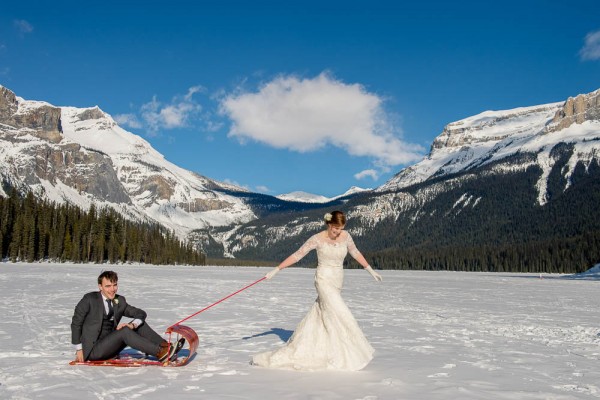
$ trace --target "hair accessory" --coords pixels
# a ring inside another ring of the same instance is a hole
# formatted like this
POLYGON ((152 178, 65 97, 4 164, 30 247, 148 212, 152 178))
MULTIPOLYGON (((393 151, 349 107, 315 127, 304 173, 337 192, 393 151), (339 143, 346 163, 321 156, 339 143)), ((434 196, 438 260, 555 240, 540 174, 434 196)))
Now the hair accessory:
POLYGON ((331 213, 327 213, 324 215, 324 219, 326 222, 330 222, 332 219, 332 215, 331 213))

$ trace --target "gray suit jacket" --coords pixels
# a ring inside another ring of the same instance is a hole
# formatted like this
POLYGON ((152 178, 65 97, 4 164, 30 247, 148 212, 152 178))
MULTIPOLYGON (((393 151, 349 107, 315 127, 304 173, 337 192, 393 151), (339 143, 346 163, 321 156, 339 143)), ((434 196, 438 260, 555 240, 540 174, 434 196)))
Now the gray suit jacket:
MULTIPOLYGON (((93 347, 98 340, 102 329, 102 323, 105 310, 101 293, 98 291, 85 294, 77 305, 76 305, 71 325, 72 337, 72 345, 82 344, 84 359, 87 359, 93 347)), ((113 305, 114 313, 114 325, 116 327, 122 317, 128 317, 144 321, 146 317, 146 312, 127 304, 125 297, 116 295, 114 299, 118 299, 118 303, 113 305)))

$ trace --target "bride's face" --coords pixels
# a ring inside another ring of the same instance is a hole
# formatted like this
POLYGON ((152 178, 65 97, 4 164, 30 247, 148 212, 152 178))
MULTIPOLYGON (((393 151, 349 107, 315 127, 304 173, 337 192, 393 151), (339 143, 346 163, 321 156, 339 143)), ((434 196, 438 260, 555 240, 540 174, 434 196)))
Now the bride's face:
POLYGON ((333 240, 337 239, 343 230, 344 229, 344 225, 338 225, 328 224, 328 226, 327 230, 329 238, 333 240))

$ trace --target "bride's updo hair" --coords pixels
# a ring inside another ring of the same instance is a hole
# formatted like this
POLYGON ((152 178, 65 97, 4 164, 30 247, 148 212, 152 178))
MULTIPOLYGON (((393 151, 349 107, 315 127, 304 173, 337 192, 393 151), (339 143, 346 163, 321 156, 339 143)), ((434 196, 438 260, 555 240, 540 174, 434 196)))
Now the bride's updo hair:
POLYGON ((331 225, 342 225, 342 226, 346 224, 346 218, 344 213, 336 210, 330 213, 326 213, 324 216, 324 221, 325 219, 326 224, 331 225))

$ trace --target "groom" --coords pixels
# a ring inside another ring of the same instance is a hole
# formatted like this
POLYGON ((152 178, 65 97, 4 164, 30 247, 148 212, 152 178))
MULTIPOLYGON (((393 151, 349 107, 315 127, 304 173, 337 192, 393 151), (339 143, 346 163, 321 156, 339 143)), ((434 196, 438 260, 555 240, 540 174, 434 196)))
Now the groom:
POLYGON ((169 344, 145 322, 146 312, 128 304, 125 298, 116 294, 118 287, 118 277, 115 271, 104 271, 98 278, 98 285, 99 291, 87 293, 79 302, 75 308, 71 324, 72 338, 72 344, 76 346, 76 361, 103 360, 117 356, 126 346, 157 357, 161 361, 172 360, 183 346, 185 340, 181 339, 176 343, 169 344), (128 322, 121 322, 122 317, 133 318, 128 322))

